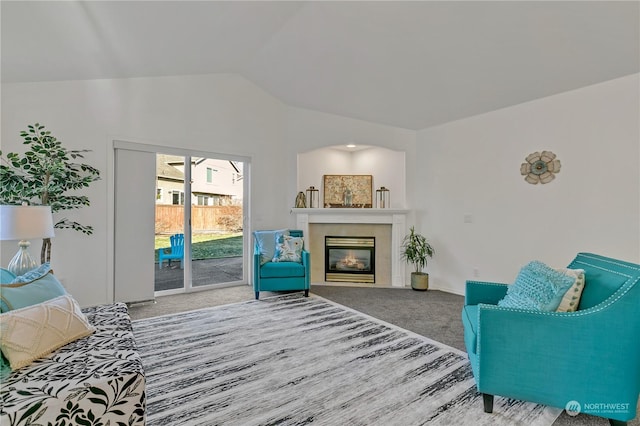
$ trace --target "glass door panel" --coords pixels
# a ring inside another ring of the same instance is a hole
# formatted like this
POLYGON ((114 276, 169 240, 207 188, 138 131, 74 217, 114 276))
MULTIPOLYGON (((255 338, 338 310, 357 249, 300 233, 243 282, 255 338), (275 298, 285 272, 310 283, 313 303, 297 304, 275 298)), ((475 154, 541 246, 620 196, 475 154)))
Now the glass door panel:
POLYGON ((156 184, 155 207, 155 275, 154 288, 156 292, 170 290, 183 290, 185 286, 184 270, 185 264, 184 236, 185 232, 185 194, 187 190, 185 186, 184 165, 187 157, 157 153, 156 158, 156 184))
POLYGON ((244 166, 243 162, 201 157, 191 157, 191 278, 192 287, 199 287, 214 284, 242 281, 244 273, 243 248, 243 170, 244 166))

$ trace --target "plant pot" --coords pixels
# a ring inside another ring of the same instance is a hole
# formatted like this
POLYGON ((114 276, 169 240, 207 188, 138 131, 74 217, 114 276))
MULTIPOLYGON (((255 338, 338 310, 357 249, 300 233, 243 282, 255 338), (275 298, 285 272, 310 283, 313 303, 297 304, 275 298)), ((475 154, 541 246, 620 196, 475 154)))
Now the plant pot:
POLYGON ((420 291, 424 291, 428 290, 429 284, 429 274, 422 272, 411 272, 411 286, 413 290, 420 291))

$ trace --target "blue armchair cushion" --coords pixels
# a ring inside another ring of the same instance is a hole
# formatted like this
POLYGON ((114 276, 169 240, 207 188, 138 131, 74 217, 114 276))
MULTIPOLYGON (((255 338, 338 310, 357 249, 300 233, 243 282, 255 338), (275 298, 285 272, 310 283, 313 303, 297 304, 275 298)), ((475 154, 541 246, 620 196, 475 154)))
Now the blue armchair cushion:
POLYGON ((279 230, 253 231, 256 245, 256 250, 260 255, 260 264, 263 265, 269 262, 271 262, 275 255, 276 251, 276 242, 282 235, 289 235, 289 229, 283 229, 279 230))
POLYGON ((276 245, 275 255, 272 261, 275 262, 296 262, 301 263, 302 261, 303 237, 294 237, 286 235, 281 235, 276 245))
POLYGON ((538 311, 556 311, 564 295, 575 282, 575 278, 559 272, 539 261, 532 261, 523 267, 519 273, 514 284, 510 285, 506 295, 503 299, 498 302, 498 306, 504 307, 537 310, 538 311))
POLYGON ((268 278, 303 277, 305 276, 305 268, 301 263, 295 262, 268 262, 260 268, 260 278, 268 278))
POLYGON ((50 269, 46 274, 30 282, 18 282, 10 284, 4 284, 0 285, 0 311, 3 313, 16 309, 22 308, 41 303, 54 298, 67 294, 66 290, 53 274, 50 269))

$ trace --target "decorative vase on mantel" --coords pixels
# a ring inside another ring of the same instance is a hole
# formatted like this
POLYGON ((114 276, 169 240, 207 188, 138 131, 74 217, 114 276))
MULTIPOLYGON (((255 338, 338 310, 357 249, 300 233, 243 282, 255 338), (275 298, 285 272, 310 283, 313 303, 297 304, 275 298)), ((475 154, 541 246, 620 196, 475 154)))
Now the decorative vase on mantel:
POLYGON ((307 207, 312 208, 318 208, 319 206, 319 190, 314 187, 315 186, 310 186, 306 191, 306 193, 307 207))
POLYGON ((306 203, 306 199, 305 195, 301 190, 297 195, 295 201, 295 207, 298 208, 305 208, 307 207, 306 203))

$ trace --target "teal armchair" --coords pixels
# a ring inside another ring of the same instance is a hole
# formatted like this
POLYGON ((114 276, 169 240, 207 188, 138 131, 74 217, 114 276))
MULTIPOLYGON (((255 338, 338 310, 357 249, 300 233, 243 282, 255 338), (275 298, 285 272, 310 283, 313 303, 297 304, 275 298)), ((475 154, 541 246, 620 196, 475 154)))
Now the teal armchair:
POLYGON ((465 343, 478 391, 483 394, 485 412, 492 413, 494 395, 533 402, 569 410, 570 414, 577 412, 608 418, 611 425, 624 425, 635 417, 640 389, 640 281, 640 265, 587 253, 579 253, 568 267, 572 269, 585 269, 586 282, 577 312, 546 312, 500 307, 496 303, 505 296, 508 286, 504 284, 470 281, 466 283, 465 305, 462 311, 465 343))
MULTIPOLYGON (((256 299, 259 299, 259 293, 262 291, 287 291, 300 290, 304 291, 306 298, 309 294, 310 284, 310 255, 308 251, 303 249, 301 255, 301 262, 268 262, 261 264, 261 254, 257 239, 254 239, 255 243, 254 247, 253 264, 253 284, 256 299)), ((293 237, 303 237, 303 232, 300 230, 289 230, 289 234, 293 237)))

